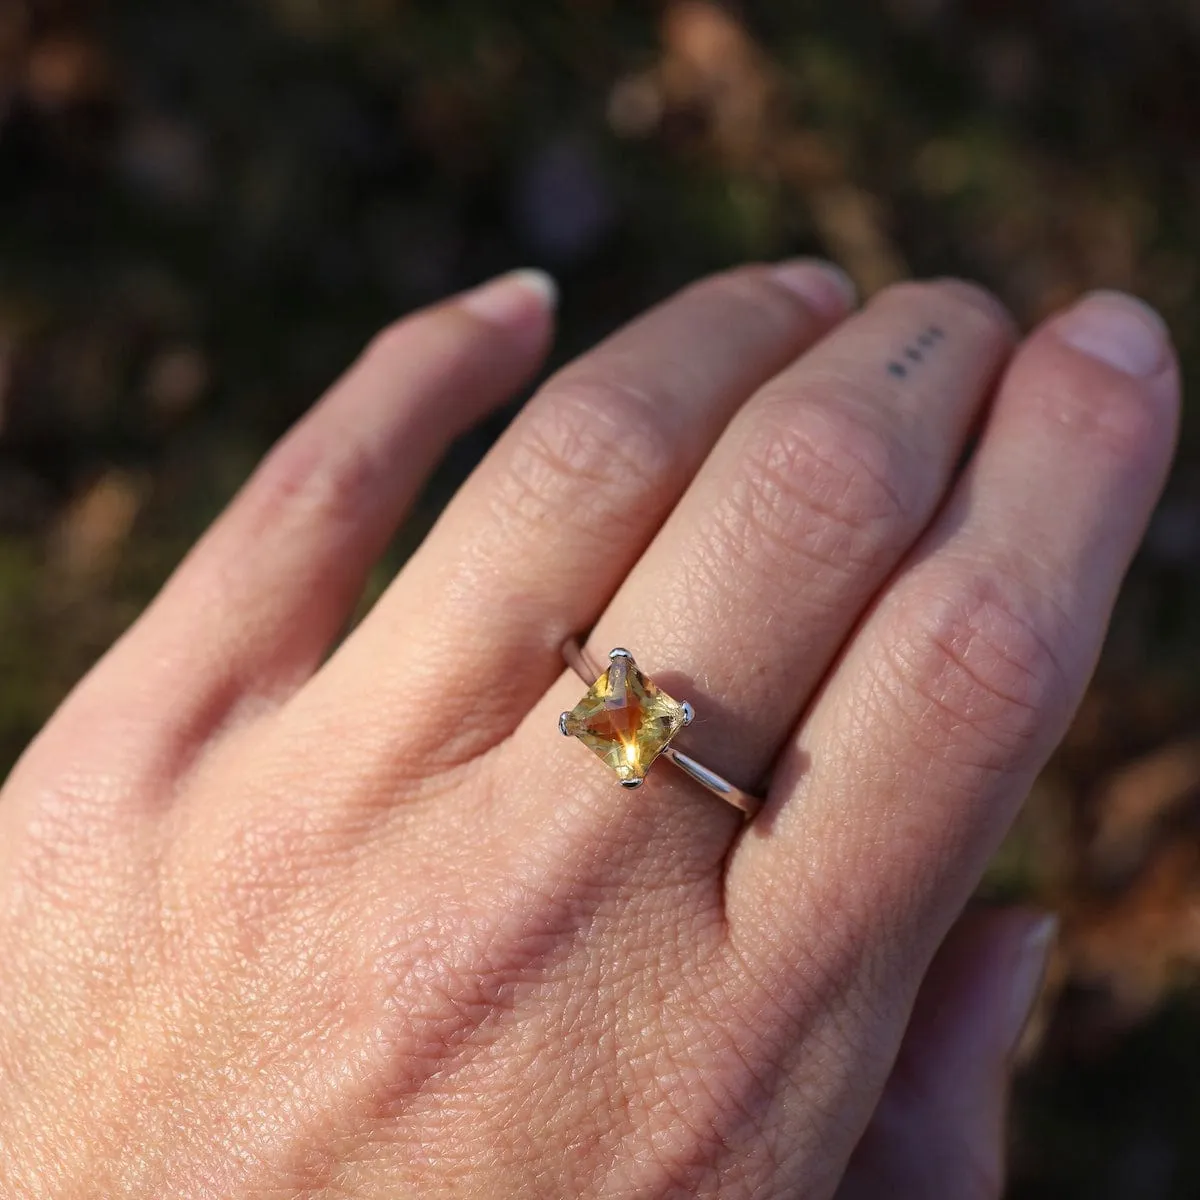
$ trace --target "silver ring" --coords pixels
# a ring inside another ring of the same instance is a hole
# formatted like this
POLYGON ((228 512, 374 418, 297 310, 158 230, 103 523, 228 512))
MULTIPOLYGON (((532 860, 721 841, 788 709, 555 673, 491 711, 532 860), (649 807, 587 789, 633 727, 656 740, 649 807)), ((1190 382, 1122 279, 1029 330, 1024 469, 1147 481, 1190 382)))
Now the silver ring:
POLYGON ((608 668, 601 668, 575 638, 563 645, 563 657, 590 689, 574 710, 560 714, 559 729, 564 736, 575 736, 615 771, 623 788, 640 788, 650 767, 660 757, 671 762, 692 779, 752 819, 762 805, 761 799, 739 788, 672 745, 673 738, 694 720, 692 705, 672 699, 640 670, 629 651, 621 647, 611 650, 608 668))

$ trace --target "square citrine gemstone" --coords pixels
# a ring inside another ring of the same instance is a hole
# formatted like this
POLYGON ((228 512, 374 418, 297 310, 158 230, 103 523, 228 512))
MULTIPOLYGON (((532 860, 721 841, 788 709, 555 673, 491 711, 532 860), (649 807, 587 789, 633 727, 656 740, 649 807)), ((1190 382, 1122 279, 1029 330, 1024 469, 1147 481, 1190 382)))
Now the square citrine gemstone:
POLYGON ((595 683, 576 707, 563 718, 563 732, 576 737, 614 770, 624 783, 640 782, 652 764, 686 723, 685 707, 661 690, 641 672, 630 658, 618 656, 612 659, 609 668, 595 683))

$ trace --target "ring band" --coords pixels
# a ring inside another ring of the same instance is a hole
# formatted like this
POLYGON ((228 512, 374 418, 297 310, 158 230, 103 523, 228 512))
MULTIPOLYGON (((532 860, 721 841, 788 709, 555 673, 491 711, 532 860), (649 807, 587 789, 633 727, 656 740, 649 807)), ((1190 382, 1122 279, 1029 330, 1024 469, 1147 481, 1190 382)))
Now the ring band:
POLYGON ((639 670, 630 651, 617 647, 609 654, 609 668, 601 668, 574 637, 563 646, 563 657, 590 689, 576 708, 559 716, 559 731, 565 736, 575 736, 615 770, 624 788, 640 787, 651 764, 662 756, 695 781, 752 819, 762 805, 761 799, 741 789, 670 744, 677 733, 695 718, 691 705, 669 697, 639 670))

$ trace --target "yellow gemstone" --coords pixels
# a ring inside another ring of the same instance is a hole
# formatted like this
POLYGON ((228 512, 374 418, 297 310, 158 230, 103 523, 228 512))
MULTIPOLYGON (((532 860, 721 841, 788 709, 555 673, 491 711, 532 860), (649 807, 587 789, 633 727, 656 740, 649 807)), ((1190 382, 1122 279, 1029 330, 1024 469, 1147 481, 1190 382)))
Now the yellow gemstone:
POLYGON ((619 656, 612 659, 609 669, 600 677, 573 711, 566 715, 563 726, 565 732, 576 737, 614 770, 623 782, 642 780, 651 765, 685 724, 685 713, 682 705, 663 692, 641 672, 630 658, 619 656))

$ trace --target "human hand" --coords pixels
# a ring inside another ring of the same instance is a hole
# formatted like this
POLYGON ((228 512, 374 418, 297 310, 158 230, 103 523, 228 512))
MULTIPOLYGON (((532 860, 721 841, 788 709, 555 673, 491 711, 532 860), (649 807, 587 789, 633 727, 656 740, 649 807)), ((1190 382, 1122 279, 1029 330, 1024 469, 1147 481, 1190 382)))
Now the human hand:
POLYGON ((1043 924, 1019 913, 954 922, 1086 685, 1119 584, 1162 483, 1175 433, 1178 375, 1164 330, 1132 300, 1101 294, 1049 323, 1014 351, 1010 321, 984 292, 948 281, 891 288, 854 316, 835 276, 804 263, 740 270, 689 289, 552 379, 515 421, 372 612, 325 662, 372 565, 449 437, 510 396, 538 367, 550 337, 550 297, 533 276, 514 277, 390 329, 272 455, 138 623, 75 691, 10 776, 0 804, 0 1187, 5 1197, 788 1197, 995 1196, 1005 1063, 1035 985, 1043 924), (555 726, 585 690, 559 656, 565 638, 592 627, 592 651, 626 644, 656 681, 699 713, 679 743, 747 788, 769 782, 768 804, 753 824, 663 763, 633 792, 555 726))

